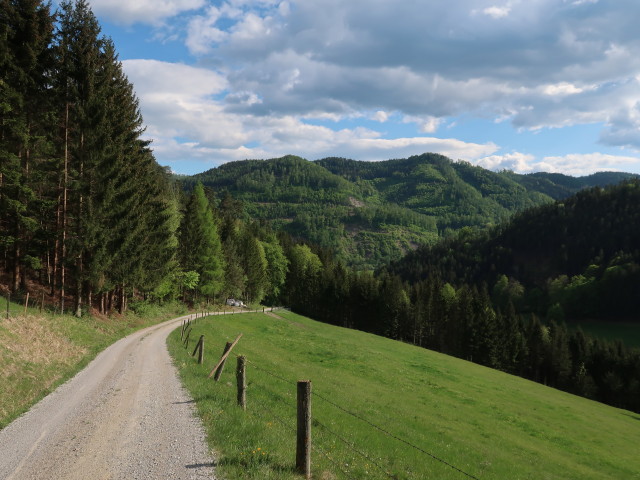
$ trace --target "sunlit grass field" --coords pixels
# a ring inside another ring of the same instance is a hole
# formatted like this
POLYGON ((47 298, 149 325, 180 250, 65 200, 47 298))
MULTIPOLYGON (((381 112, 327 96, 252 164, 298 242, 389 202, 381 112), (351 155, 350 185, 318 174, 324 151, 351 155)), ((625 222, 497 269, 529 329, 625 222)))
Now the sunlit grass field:
POLYGON ((169 347, 185 385, 192 394, 206 426, 209 443, 217 455, 218 473, 225 479, 282 479, 299 478, 295 473, 296 380, 311 379, 313 393, 312 469, 314 479, 520 479, 640 479, 640 414, 616 409, 468 362, 365 333, 330 326, 284 311, 277 311, 278 318, 263 313, 206 317, 194 324, 188 351, 181 345, 179 328, 169 336, 169 347), (235 354, 247 356, 247 412, 236 406, 235 354), (244 335, 233 352, 218 383, 206 377, 221 355, 226 341, 232 341, 240 332, 244 335), (205 363, 199 366, 191 355, 196 339, 205 334, 205 363))

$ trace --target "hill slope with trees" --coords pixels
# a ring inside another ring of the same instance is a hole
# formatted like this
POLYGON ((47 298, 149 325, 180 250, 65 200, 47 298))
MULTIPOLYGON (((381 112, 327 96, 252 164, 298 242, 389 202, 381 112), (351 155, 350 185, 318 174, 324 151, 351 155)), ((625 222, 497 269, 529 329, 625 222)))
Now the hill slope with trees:
POLYGON ((510 301, 520 311, 553 317, 558 320, 568 319, 635 319, 640 308, 640 181, 634 180, 604 189, 599 187, 581 191, 572 197, 517 214, 510 222, 491 230, 474 234, 466 232, 432 247, 419 249, 390 267, 389 271, 398 274, 405 280, 417 281, 434 274, 453 284, 470 283, 487 285, 494 289, 503 307, 510 301))
POLYGON ((188 191, 199 181, 212 190, 218 202, 227 191, 243 202, 248 216, 258 220, 268 221, 272 227, 335 251, 338 258, 358 269, 376 268, 401 257, 421 245, 433 245, 438 238, 450 236, 462 227, 485 227, 498 224, 519 211, 566 197, 590 185, 605 185, 628 178, 629 174, 610 172, 579 178, 556 174, 519 175, 512 172, 493 172, 462 161, 456 162, 438 154, 425 154, 404 159, 371 162, 332 158, 312 162, 293 156, 264 160, 248 160, 228 163, 194 176, 179 178, 188 191))

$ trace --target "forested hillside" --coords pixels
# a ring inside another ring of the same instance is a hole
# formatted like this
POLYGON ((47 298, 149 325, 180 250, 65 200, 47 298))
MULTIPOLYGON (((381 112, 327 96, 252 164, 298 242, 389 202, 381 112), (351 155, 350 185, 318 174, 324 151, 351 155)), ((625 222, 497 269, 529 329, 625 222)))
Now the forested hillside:
POLYGON ((496 298, 504 309, 509 301, 520 311, 553 317, 558 320, 569 319, 635 319, 640 308, 640 182, 635 180, 604 189, 597 187, 582 191, 567 199, 525 211, 515 216, 510 222, 489 231, 470 234, 466 232, 430 248, 419 249, 391 266, 389 270, 413 282, 435 275, 453 284, 485 284, 494 289, 496 298))
POLYGON ((217 202, 227 191, 243 202, 246 214, 251 218, 268 221, 275 230, 281 230, 333 250, 338 258, 350 266, 360 269, 373 269, 400 258, 421 245, 433 245, 438 238, 450 236, 463 227, 489 227, 506 220, 516 212, 560 198, 564 198, 588 186, 611 184, 632 176, 626 173, 606 172, 579 178, 558 174, 540 173, 521 175, 506 171, 497 173, 461 161, 456 163, 438 154, 425 154, 404 159, 370 162, 331 157, 312 163, 294 155, 268 160, 251 160, 232 162, 191 177, 179 177, 188 191, 199 181, 211 190, 213 202, 217 202))
POLYGON ((246 215, 252 219, 268 221, 273 229, 281 230, 335 251, 338 257, 359 268, 372 268, 383 264, 390 259, 398 259, 405 253, 424 243, 432 243, 437 237, 437 218, 385 200, 377 189, 366 182, 353 182, 331 173, 320 165, 294 156, 264 161, 254 160, 232 162, 195 176, 181 179, 187 189, 199 181, 211 189, 219 200, 227 191, 243 203, 246 215))

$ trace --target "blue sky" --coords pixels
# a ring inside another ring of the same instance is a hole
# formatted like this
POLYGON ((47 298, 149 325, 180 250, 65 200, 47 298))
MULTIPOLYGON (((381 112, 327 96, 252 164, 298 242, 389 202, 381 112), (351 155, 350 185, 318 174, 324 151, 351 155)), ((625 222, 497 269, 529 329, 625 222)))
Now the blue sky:
POLYGON ((157 160, 179 173, 195 174, 229 161, 250 158, 264 159, 291 153, 312 160, 330 156, 379 161, 432 151, 496 170, 507 168, 518 172, 551 171, 580 176, 607 169, 640 173, 640 36, 637 24, 640 2, 635 0, 244 0, 88 0, 105 33, 113 38, 125 71, 135 87, 157 160))

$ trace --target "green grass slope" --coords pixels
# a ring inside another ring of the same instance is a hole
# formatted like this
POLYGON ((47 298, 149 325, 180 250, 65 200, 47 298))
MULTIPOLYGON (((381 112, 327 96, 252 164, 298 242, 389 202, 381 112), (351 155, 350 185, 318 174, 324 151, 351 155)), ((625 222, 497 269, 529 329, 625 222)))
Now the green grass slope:
POLYGON ((282 479, 297 478, 293 471, 295 460, 295 381, 309 378, 313 384, 313 478, 422 479, 640 479, 640 460, 636 451, 640 440, 640 416, 568 394, 471 363, 365 333, 322 324, 288 312, 277 312, 278 318, 264 314, 249 314, 208 317, 193 326, 192 339, 205 335, 205 365, 198 365, 181 344, 179 328, 168 339, 171 353, 205 423, 210 444, 217 451, 219 472, 225 479, 282 479), (231 356, 219 383, 205 378, 219 357, 225 342, 233 339, 242 332, 243 336, 233 353, 247 356, 248 406, 246 413, 236 407, 235 358, 231 356))

